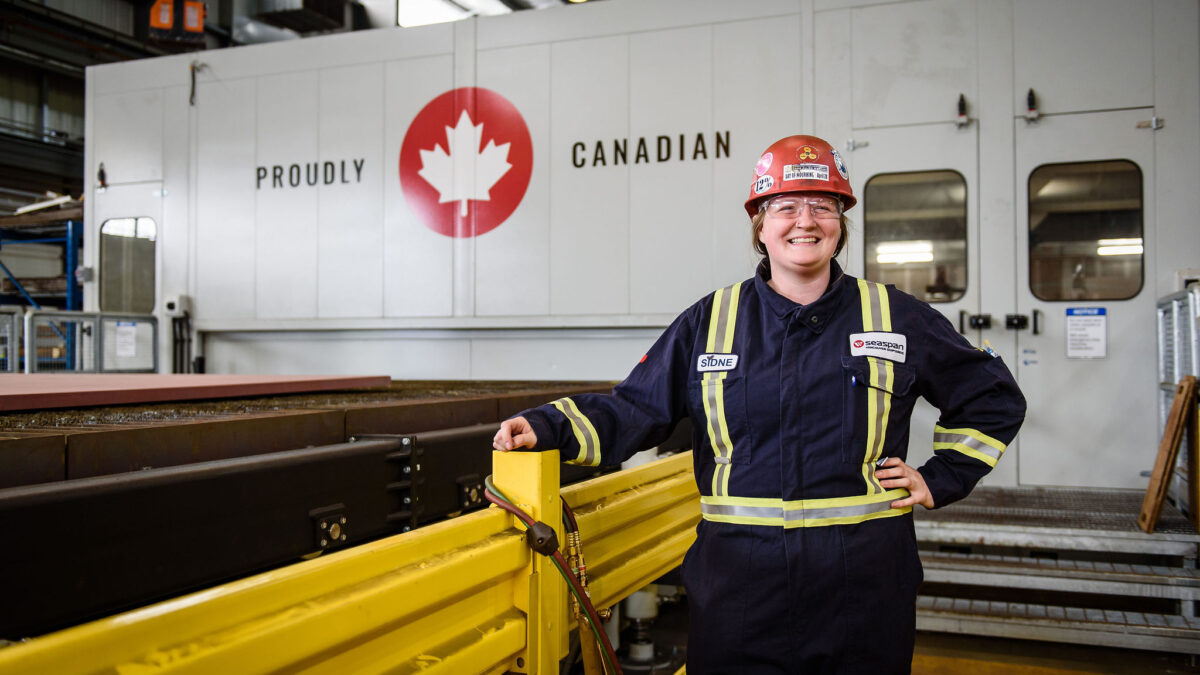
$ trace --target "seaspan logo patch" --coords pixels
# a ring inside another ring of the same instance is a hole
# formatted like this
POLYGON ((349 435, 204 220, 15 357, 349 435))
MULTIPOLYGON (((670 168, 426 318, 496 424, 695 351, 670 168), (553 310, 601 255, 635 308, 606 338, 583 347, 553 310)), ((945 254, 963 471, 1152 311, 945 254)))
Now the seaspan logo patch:
POLYGON ((737 367, 738 355, 734 354, 701 354, 698 359, 697 366, 697 372, 728 371, 732 370, 737 367))
POLYGON ((872 332, 868 333, 853 334, 849 336, 851 356, 869 356, 882 358, 897 362, 904 363, 906 359, 907 338, 903 334, 888 332, 872 332))

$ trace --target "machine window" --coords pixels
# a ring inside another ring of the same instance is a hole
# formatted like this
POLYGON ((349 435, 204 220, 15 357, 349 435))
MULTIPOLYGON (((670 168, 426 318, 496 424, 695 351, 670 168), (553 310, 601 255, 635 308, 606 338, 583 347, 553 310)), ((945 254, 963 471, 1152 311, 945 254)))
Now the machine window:
POLYGON ((864 228, 866 278, 892 285, 930 303, 955 301, 965 294, 967 282, 966 232, 967 228, 966 182, 962 175, 952 170, 927 171, 880 174, 869 178, 864 189, 864 228))
POLYGON ((1118 300, 1136 297, 1143 285, 1143 219, 1142 172, 1136 164, 1127 160, 1098 161, 1041 165, 1030 174, 1028 186, 1029 202, 1029 280, 1032 293, 1039 299, 1051 301, 1095 300, 1118 300))
POLYGON ((155 302, 155 252, 157 228, 154 219, 143 217, 131 218, 117 218, 104 221, 100 228, 100 257, 99 274, 101 311, 114 312, 152 313, 155 302))

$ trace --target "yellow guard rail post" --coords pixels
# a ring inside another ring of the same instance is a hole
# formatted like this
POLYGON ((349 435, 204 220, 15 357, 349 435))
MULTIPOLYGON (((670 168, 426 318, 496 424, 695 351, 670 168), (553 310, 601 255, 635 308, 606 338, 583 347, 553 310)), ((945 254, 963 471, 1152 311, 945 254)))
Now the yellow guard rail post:
MULTIPOLYGON (((512 516, 494 507, 404 533, 5 647, 0 648, 0 675, 23 673, 148 675, 162 673, 414 673, 456 675, 514 670, 545 675, 556 674, 569 632, 565 585, 551 561, 530 551, 512 516)), ((578 518, 589 567, 592 595, 597 607, 609 606, 678 565, 693 537, 700 513, 689 452, 575 485, 562 491, 578 518)), ((526 511, 562 532, 558 500, 558 457, 556 453, 495 453, 495 484, 526 511)))
MULTIPOLYGON (((568 651, 566 584, 550 557, 531 555, 531 570, 516 583, 514 606, 526 614, 527 640, 524 653, 513 660, 512 671, 527 673, 559 673, 559 661, 568 651)), ((559 452, 521 452, 509 453, 493 452, 493 482, 512 502, 535 520, 544 522, 553 528, 560 545, 563 541, 562 510, 559 495, 560 475, 559 452)))

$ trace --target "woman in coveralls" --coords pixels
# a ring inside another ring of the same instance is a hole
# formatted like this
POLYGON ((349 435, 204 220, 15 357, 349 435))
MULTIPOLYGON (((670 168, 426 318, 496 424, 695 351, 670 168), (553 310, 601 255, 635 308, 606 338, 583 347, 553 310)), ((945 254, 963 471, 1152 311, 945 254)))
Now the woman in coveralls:
POLYGON ((771 145, 758 161, 745 205, 753 226, 753 245, 763 258, 753 278, 713 292, 681 313, 612 395, 586 394, 560 399, 505 421, 494 439, 497 450, 559 448, 574 464, 614 465, 665 440, 682 417, 691 417, 694 431, 694 465, 703 516, 681 569, 689 600, 688 673, 908 673, 913 651, 916 590, 922 578, 911 513, 913 505, 941 507, 963 498, 997 461, 1024 421, 1025 401, 1002 360, 969 344, 938 311, 904 292, 846 275, 834 259, 848 238, 843 212, 856 204, 842 158, 827 142, 812 136, 790 136, 771 145), (934 435, 934 456, 918 469, 906 464, 911 410, 920 395, 941 411, 934 435))

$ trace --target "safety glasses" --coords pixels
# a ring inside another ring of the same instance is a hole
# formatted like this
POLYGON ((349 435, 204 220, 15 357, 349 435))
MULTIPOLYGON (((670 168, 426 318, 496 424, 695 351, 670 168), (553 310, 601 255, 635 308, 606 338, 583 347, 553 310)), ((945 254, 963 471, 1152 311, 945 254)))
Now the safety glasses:
POLYGON ((826 197, 806 196, 783 195, 770 199, 765 206, 767 216, 775 218, 798 218, 807 205, 811 217, 816 220, 839 220, 841 213, 841 202, 836 199, 826 197))

